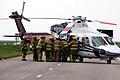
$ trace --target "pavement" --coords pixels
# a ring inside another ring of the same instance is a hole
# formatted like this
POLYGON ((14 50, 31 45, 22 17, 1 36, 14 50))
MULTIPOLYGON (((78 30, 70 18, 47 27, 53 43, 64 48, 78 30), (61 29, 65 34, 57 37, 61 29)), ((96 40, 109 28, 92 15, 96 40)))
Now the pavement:
POLYGON ((106 61, 101 61, 98 59, 85 59, 83 63, 77 62, 36 62, 32 61, 32 55, 27 55, 27 61, 21 61, 21 57, 18 57, 5 60, 0 61, 0 80, 119 80, 120 78, 120 62, 118 61, 112 61, 112 64, 106 64, 106 61))

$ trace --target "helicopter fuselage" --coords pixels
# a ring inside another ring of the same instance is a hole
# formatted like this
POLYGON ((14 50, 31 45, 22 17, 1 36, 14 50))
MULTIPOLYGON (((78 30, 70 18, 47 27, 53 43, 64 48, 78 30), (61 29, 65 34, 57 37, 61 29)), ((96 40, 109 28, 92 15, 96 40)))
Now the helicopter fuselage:
POLYGON ((71 30, 71 33, 63 33, 58 36, 62 39, 65 39, 69 41, 71 40, 71 36, 75 36, 80 43, 82 43, 83 46, 79 48, 81 49, 78 51, 78 55, 82 58, 98 58, 102 59, 107 60, 107 63, 111 63, 111 60, 115 58, 120 56, 120 48, 113 42, 111 37, 110 37, 106 34, 99 32, 97 30, 95 31, 88 28, 86 23, 78 23, 74 24, 70 30, 71 30), (100 50, 104 51, 102 55, 101 53, 102 52, 98 51, 100 50), (94 50, 99 50, 97 51, 99 52, 95 52, 94 50))

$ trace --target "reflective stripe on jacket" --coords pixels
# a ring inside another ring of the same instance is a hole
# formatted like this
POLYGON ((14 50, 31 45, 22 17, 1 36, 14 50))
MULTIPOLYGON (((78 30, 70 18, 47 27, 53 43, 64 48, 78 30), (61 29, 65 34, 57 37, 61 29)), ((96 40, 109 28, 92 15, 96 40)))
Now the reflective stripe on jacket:
POLYGON ((76 40, 72 40, 70 43, 70 50, 78 50, 78 42, 76 40))
POLYGON ((22 40, 21 43, 21 50, 27 50, 28 49, 27 42, 24 40, 22 40))
POLYGON ((52 41, 48 40, 48 42, 47 40, 45 46, 46 50, 52 50, 53 49, 53 45, 52 41))
POLYGON ((44 48, 45 48, 45 40, 39 40, 38 44, 38 48, 41 48, 39 49, 44 48))
POLYGON ((37 41, 34 41, 34 39, 31 43, 32 49, 36 49, 37 45, 37 41))
POLYGON ((61 45, 62 45, 60 40, 55 40, 54 43, 54 50, 60 50, 61 49, 61 45))
POLYGON ((63 42, 62 40, 62 47, 64 48, 68 48, 69 47, 68 42, 64 40, 63 42))

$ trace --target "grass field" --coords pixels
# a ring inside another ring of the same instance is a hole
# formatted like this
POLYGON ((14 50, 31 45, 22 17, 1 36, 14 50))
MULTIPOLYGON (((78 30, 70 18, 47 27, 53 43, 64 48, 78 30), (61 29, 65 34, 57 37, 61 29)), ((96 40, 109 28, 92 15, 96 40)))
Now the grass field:
POLYGON ((116 42, 116 43, 118 46, 119 48, 120 46, 120 42, 116 42))
MULTIPOLYGON (((5 59, 14 57, 21 56, 21 52, 20 45, 0 45, 0 60, 4 58, 5 59)), ((30 53, 30 52, 29 51, 29 53, 30 53)))
POLYGON ((20 56, 21 54, 20 45, 0 45, 0 59, 3 58, 9 58, 17 56, 20 56))

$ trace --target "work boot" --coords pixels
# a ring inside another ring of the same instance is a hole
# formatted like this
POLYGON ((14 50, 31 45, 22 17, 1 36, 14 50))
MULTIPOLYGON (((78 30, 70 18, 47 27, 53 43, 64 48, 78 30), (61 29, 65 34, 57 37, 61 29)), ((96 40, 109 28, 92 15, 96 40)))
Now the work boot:
POLYGON ((43 60, 39 60, 39 62, 45 62, 43 60))
POLYGON ((39 61, 37 60, 33 59, 35 60, 32 61, 39 61))
POLYGON ((26 59, 22 59, 22 61, 28 61, 26 59))
POLYGON ((49 62, 49 59, 46 59, 46 62, 49 62))

